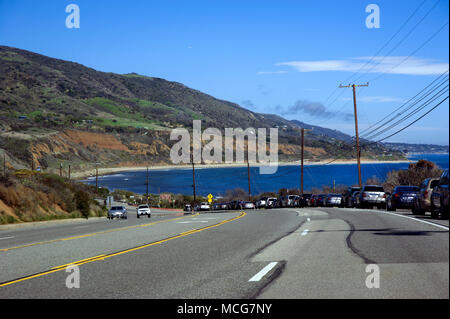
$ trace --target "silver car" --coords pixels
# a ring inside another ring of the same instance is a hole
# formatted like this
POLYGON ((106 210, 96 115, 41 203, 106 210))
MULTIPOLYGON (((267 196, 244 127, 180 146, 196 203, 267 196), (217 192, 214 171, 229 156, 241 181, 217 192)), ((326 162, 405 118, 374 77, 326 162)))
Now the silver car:
POLYGON ((328 194, 326 198, 325 206, 329 207, 340 206, 341 206, 342 202, 342 195, 338 194, 328 194))
POLYGON ((123 206, 113 206, 109 209, 107 218, 113 220, 111 219, 118 218, 127 219, 127 211, 125 207, 123 206))
POLYGON ((358 204, 359 208, 371 208, 376 205, 378 208, 384 208, 386 205, 386 194, 382 186, 374 185, 364 185, 358 196, 358 204))

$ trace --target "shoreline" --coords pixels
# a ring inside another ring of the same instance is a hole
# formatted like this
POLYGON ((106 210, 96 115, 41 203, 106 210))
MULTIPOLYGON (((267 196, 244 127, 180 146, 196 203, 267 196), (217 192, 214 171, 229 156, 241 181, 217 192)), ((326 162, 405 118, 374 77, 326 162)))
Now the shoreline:
MULTIPOLYGON (((136 171, 144 171, 148 168, 145 166, 125 166, 121 167, 98 168, 98 176, 113 174, 116 173, 136 171)), ((227 164, 196 164, 194 169, 224 168, 247 167, 247 163, 231 163, 227 164)), ((304 166, 325 165, 323 164, 332 165, 349 165, 356 164, 356 160, 340 160, 330 163, 330 160, 328 160, 315 162, 305 161, 304 166)), ((185 165, 170 165, 150 166, 148 167, 149 171, 166 170, 189 169, 193 167, 189 164, 185 165)), ((408 163, 413 162, 409 160, 379 161, 375 160, 365 160, 361 159, 361 164, 387 164, 408 163)), ((88 177, 95 176, 95 168, 90 170, 71 174, 73 178, 80 180, 88 177)), ((279 162, 277 166, 297 166, 301 165, 299 160, 294 162, 279 162)), ((250 166, 257 167, 262 166, 266 166, 268 165, 250 164, 250 166)))

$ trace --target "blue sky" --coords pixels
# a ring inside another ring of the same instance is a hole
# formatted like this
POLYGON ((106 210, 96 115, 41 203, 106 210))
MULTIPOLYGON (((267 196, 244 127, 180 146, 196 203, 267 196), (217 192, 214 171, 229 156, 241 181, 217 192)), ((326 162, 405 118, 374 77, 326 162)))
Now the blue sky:
MULTIPOLYGON (((340 130, 349 134, 354 135, 352 95, 351 89, 335 89, 358 70, 362 70, 353 77, 360 83, 371 82, 368 88, 358 89, 358 110, 361 129, 367 128, 408 100, 448 68, 449 52, 448 1, 426 0, 396 1, 282 1, 249 0, 145 1, 62 0, 48 1, 0 0, 0 44, 21 48, 57 58, 76 62, 101 71, 120 73, 133 72, 179 82, 224 100, 232 101, 257 112, 278 114, 285 117, 340 130), (67 4, 76 3, 80 9, 80 29, 68 29, 65 25, 67 4), (367 29, 365 7, 374 2, 380 9, 380 28, 367 29), (376 58, 371 59, 413 13, 417 12, 376 58)), ((449 144, 449 107, 448 100, 425 118, 387 141, 396 142, 449 144)))

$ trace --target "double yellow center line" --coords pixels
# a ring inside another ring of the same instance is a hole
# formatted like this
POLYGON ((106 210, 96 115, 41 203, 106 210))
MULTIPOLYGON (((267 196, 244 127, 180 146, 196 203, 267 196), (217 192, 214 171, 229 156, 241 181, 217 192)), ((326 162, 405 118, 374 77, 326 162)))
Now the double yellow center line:
MULTIPOLYGON (((68 266, 72 266, 74 265, 78 266, 96 261, 102 260, 130 252, 153 246, 159 244, 175 239, 183 237, 209 229, 220 226, 224 224, 241 218, 247 214, 245 212, 241 212, 239 216, 220 222, 216 224, 196 229, 181 233, 177 235, 170 237, 154 242, 142 245, 132 248, 113 253, 100 255, 84 259, 70 263, 54 267, 49 270, 39 273, 32 275, 27 276, 10 281, 0 283, 0 287, 4 287, 16 283, 46 275, 66 269, 68 266)), ((139 225, 138 227, 151 225, 147 224, 145 225, 139 225)), ((174 219, 170 219, 173 221, 181 218, 174 219)), ((135 226, 130 227, 134 228, 135 226)))

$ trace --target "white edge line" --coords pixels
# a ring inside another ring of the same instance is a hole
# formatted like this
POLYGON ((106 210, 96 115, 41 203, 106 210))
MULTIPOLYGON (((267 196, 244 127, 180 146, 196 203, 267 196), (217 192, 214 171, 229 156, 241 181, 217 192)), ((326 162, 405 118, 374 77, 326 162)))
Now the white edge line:
POLYGON ((253 282, 258 281, 268 273, 271 269, 275 267, 275 265, 279 262, 271 262, 266 266, 259 272, 250 279, 249 278, 249 282, 253 282))
POLYGON ((309 230, 310 229, 305 229, 301 234, 301 236, 304 236, 308 234, 309 230))
POLYGON ((10 237, 6 237, 0 238, 0 240, 7 239, 11 239, 16 237, 12 236, 10 237))
POLYGON ((382 212, 382 213, 391 215, 405 218, 413 220, 424 223, 441 228, 447 230, 449 230, 449 227, 442 225, 426 221, 412 217, 406 216, 399 214, 387 212, 382 212))

